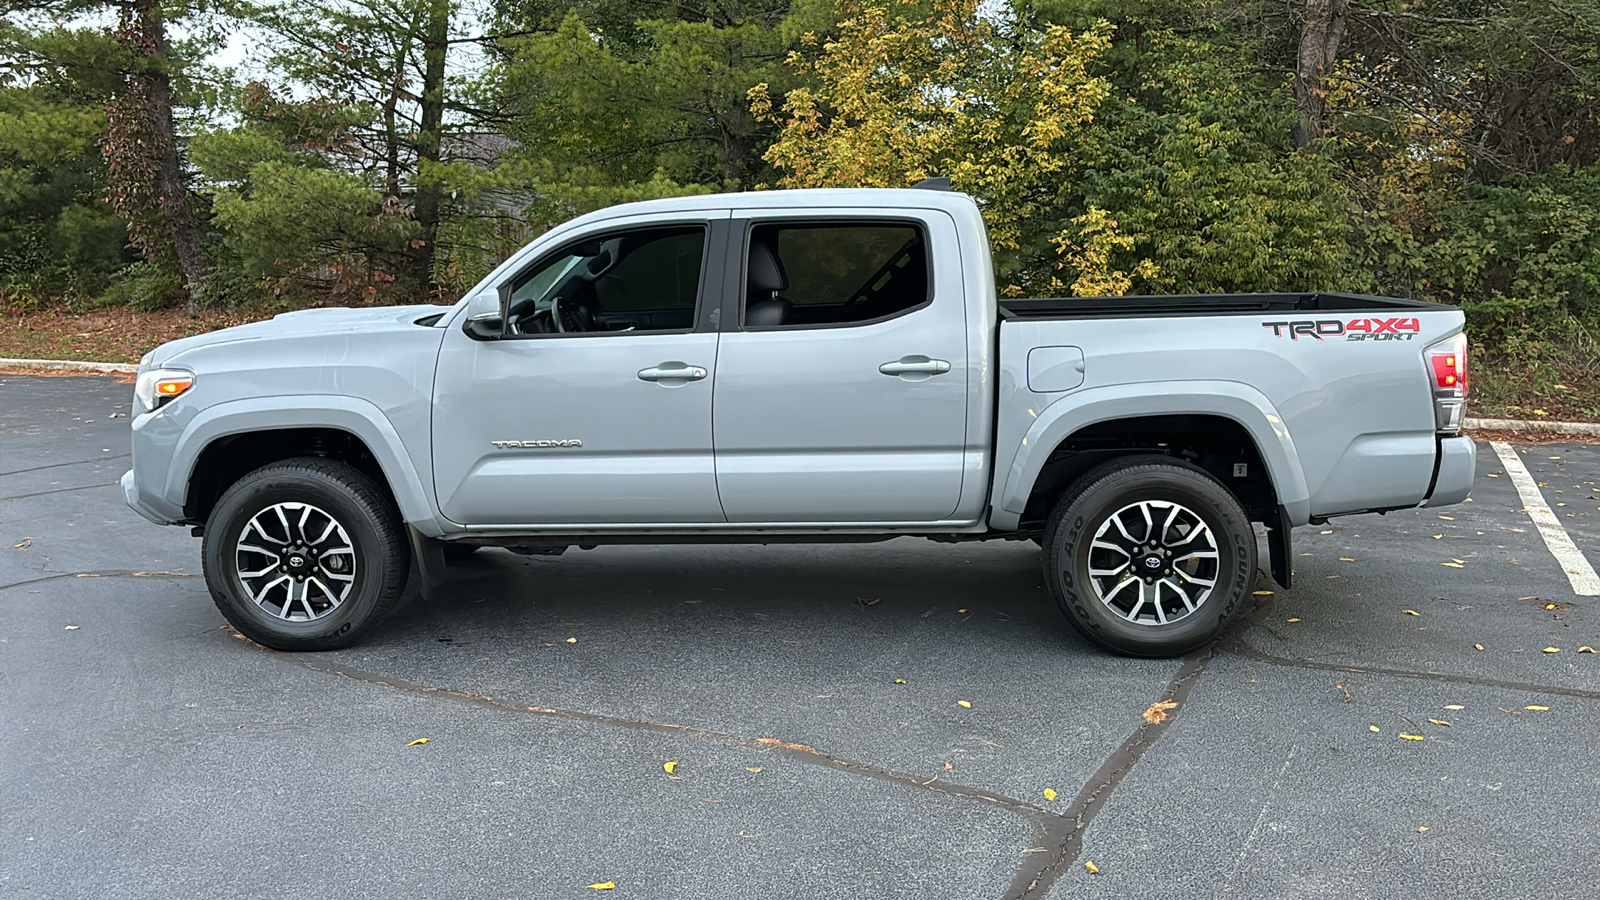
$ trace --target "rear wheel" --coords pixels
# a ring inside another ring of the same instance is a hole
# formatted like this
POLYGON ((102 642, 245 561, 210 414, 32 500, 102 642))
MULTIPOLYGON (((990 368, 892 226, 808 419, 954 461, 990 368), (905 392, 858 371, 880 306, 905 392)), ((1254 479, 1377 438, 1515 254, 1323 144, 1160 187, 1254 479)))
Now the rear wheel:
POLYGON ((208 518, 203 549, 206 583, 218 608, 234 627, 254 641, 279 651, 324 650, 351 645, 399 603, 409 570, 409 553, 397 510, 388 496, 371 478, 342 462, 318 458, 302 458, 273 463, 243 477, 225 492, 208 518))
POLYGON ((1167 456, 1140 456, 1108 463, 1085 474, 1064 494, 1051 515, 1042 543, 1045 578, 1065 614, 1078 631, 1101 646, 1132 657, 1167 657, 1180 655, 1212 641, 1242 606, 1257 567, 1256 541, 1247 515, 1234 495, 1205 471, 1167 456))

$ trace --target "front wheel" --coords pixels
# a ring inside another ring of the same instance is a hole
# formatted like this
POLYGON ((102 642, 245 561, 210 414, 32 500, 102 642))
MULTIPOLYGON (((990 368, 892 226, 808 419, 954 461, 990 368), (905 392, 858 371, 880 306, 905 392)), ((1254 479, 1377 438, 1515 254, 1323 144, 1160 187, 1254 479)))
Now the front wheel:
POLYGON ((319 458, 300 458, 270 464, 244 476, 223 494, 208 518, 203 547, 204 572, 211 595, 226 619, 242 634, 267 647, 284 651, 329 650, 352 644, 400 602, 409 570, 409 552, 397 510, 386 492, 369 477, 343 462, 319 458))
POLYGON ((1180 655, 1211 642, 1242 606, 1257 569, 1257 543, 1247 515, 1234 495, 1204 470, 1166 456, 1139 456, 1107 463, 1085 474, 1065 493, 1052 513, 1042 542, 1046 582, 1075 629, 1097 644, 1127 656, 1160 658, 1180 655))

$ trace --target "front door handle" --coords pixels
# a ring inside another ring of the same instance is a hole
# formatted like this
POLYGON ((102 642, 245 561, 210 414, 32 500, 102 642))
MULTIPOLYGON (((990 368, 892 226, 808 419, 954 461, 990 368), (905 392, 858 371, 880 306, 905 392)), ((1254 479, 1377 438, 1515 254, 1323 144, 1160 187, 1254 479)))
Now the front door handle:
POLYGON ((915 375, 930 376, 947 373, 951 368, 949 361, 934 359, 920 355, 904 356, 899 360, 882 364, 879 368, 879 372, 886 375, 895 376, 915 375))
POLYGON ((684 363, 674 361, 639 370, 636 375, 640 380, 652 382, 683 382, 702 380, 708 375, 708 370, 702 367, 688 365, 684 363))

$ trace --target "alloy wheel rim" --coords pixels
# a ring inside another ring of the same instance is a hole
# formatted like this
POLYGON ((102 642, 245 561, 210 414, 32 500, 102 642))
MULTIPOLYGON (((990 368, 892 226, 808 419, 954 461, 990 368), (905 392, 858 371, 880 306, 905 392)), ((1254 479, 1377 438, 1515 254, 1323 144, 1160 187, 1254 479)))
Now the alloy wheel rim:
POLYGON ((1088 555, 1088 580, 1098 600, 1120 618, 1135 625, 1166 626, 1189 617, 1208 600, 1218 581, 1221 559, 1213 531, 1197 513, 1179 503, 1146 499, 1122 507, 1101 522, 1091 542, 1088 555))
POLYGON ((268 616, 287 622, 310 622, 334 613, 348 598, 356 577, 355 549, 343 525, 329 513, 308 503, 282 502, 263 509, 249 520, 236 542, 235 559, 239 582, 246 595, 268 616))

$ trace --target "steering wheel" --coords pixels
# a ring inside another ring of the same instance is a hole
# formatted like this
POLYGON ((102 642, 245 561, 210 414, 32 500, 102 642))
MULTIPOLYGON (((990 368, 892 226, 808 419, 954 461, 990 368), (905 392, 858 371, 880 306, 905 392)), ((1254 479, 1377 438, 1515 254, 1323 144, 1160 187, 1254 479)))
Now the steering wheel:
POLYGON ((584 303, 564 303, 562 297, 552 297, 550 311, 555 328, 558 333, 578 333, 596 330, 596 322, 592 312, 584 303))

